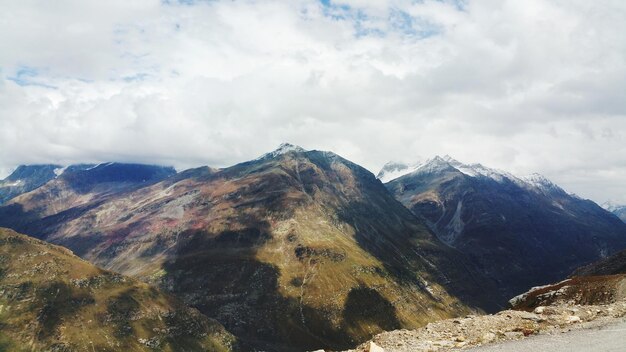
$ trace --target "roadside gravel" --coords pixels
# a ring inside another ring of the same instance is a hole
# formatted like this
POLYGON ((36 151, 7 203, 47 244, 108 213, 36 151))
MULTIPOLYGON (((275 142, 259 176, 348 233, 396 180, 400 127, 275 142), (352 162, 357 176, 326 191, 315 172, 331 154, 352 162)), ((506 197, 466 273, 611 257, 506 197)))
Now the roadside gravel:
MULTIPOLYGON (((596 332, 600 327, 623 322, 626 315, 626 301, 621 301, 605 305, 565 305, 538 307, 532 312, 509 310, 502 311, 493 315, 470 316, 431 323, 417 330, 399 330, 382 333, 375 336, 372 340, 357 347, 351 352, 365 352, 373 350, 388 352, 407 352, 426 351, 430 352, 466 350, 474 347, 508 341, 523 340, 535 335, 558 335, 576 330, 594 329, 596 332)), ((626 342, 626 335, 622 331, 620 338, 626 342)), ((548 349, 538 349, 543 351, 548 349)))

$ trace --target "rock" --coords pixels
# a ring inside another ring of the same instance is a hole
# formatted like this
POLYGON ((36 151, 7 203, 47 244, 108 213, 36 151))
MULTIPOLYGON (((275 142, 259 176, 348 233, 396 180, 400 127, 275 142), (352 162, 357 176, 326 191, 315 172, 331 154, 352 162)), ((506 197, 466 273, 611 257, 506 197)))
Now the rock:
POLYGON ((518 339, 524 337, 524 336, 523 332, 519 331, 510 331, 504 333, 505 338, 510 339, 518 339))
POLYGON ((371 340, 369 346, 368 351, 371 352, 384 352, 384 349, 372 341, 371 340))
POLYGON ((545 307, 541 306, 534 308, 534 313, 537 314, 543 314, 545 309, 545 307))
MULTIPOLYGON (((422 328, 408 332, 407 330, 383 333, 374 340, 381 345, 389 352, 427 351, 431 352, 464 349, 509 340, 519 340, 531 335, 563 333, 583 327, 582 322, 593 321, 597 319, 606 322, 609 318, 601 317, 598 313, 608 314, 609 308, 615 317, 626 317, 626 300, 609 305, 593 306, 576 306, 569 304, 543 306, 530 312, 509 310, 500 312, 494 315, 488 315, 478 316, 470 320, 455 318, 430 324, 429 330, 422 328)), ((359 352, 367 352, 368 343, 360 346, 359 352)))
POLYGON ((484 343, 488 343, 493 341, 496 339, 496 335, 494 333, 490 332, 486 333, 481 337, 481 342, 484 343))
POLYGON ((537 314, 521 311, 523 312, 519 312, 519 315, 521 319, 527 320, 538 321, 542 319, 542 318, 537 315, 537 314))
POLYGON ((580 317, 576 316, 569 316, 566 321, 570 324, 577 323, 581 322, 581 321, 580 317))

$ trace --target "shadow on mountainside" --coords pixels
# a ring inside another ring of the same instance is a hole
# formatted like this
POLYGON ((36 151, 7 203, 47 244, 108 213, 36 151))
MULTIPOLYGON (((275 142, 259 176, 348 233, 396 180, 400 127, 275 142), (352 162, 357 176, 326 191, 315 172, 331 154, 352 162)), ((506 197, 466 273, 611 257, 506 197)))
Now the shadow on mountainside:
MULTIPOLYGON (((0 227, 10 228, 18 232, 26 234, 33 237, 45 240, 47 236, 56 232, 60 226, 72 220, 77 219, 92 209, 96 208, 101 205, 104 201, 99 202, 95 202, 71 208, 52 215, 43 217, 38 213, 36 209, 29 211, 25 211, 22 204, 11 204, 0 207, 0 227)), ((71 249, 80 256, 87 252, 91 247, 86 243, 79 248, 74 248, 76 243, 69 244, 59 243, 71 249), (85 249, 81 250, 82 247, 86 247, 85 249)))
POLYGON ((441 299, 430 293, 419 278, 425 276, 443 286, 449 294, 460 300, 463 304, 489 312, 495 312, 504 307, 508 298, 499 295, 494 281, 482 276, 463 254, 443 244, 425 226, 421 227, 415 225, 420 221, 399 203, 387 205, 391 207, 399 206, 404 209, 394 212, 407 217, 391 218, 391 223, 372 211, 372 207, 362 202, 351 202, 339 215, 341 220, 354 226, 356 232, 355 238, 359 246, 381 261, 389 273, 402 285, 411 285, 419 288, 436 303, 441 299), (397 236, 390 236, 391 232, 397 236))
MULTIPOLYGON (((260 262, 256 257, 256 250, 271 238, 268 223, 263 221, 237 231, 227 231, 214 235, 199 231, 183 233, 187 240, 180 244, 172 258, 163 265, 166 273, 161 282, 161 286, 175 294, 208 316, 216 319, 241 340, 245 350, 263 349, 273 351, 311 350, 322 348, 346 349, 366 340, 372 336, 354 336, 348 330, 360 321, 376 321, 381 327, 394 328, 399 327, 393 306, 373 289, 355 289, 350 293, 343 311, 343 322, 338 325, 332 322, 328 313, 304 304, 297 299, 285 297, 278 291, 280 269, 271 264, 260 262)), ((302 282, 291 282, 295 285, 302 285, 302 282)))

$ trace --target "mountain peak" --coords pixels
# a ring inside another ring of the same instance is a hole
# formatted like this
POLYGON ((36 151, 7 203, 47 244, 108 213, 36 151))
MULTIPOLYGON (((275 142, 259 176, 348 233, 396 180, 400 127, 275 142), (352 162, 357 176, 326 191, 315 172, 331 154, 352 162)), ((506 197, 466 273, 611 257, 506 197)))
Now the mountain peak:
POLYGON ((443 157, 437 155, 431 159, 427 162, 428 164, 437 163, 445 163, 449 162, 446 159, 447 155, 443 157))
POLYGON ((528 181, 540 183, 545 184, 552 184, 552 182, 544 176, 542 174, 534 172, 522 178, 525 180, 529 180, 528 181))
POLYGON ((415 173, 429 173, 445 171, 457 171, 467 176, 472 177, 488 178, 498 182, 502 182, 506 180, 519 184, 523 183, 520 179, 507 172, 486 167, 479 163, 467 164, 461 162, 447 154, 442 157, 437 155, 427 160, 402 169, 398 169, 393 174, 384 169, 389 167, 389 165, 395 165, 395 163, 387 163, 379 175, 378 178, 385 183, 405 175, 415 173))
POLYGON ((391 161, 385 164, 376 176, 381 182, 385 183, 403 175, 404 175, 409 168, 409 165, 401 162, 391 161))
POLYGON ((280 153, 282 154, 293 151, 298 152, 302 152, 306 151, 305 149, 299 146, 288 143, 281 143, 278 148, 274 152, 280 153))
POLYGON ((449 166, 447 159, 450 160, 455 160, 447 155, 443 157, 438 156, 425 160, 420 160, 416 163, 408 164, 402 162, 392 161, 386 163, 376 176, 381 182, 386 183, 393 180, 408 174, 427 168, 431 170, 436 167, 449 166))
POLYGON ((443 160, 450 163, 461 163, 447 154, 440 158, 443 160))
POLYGON ((299 153, 305 152, 308 151, 299 146, 288 143, 281 143, 277 149, 273 151, 264 154, 260 157, 256 159, 259 160, 271 158, 272 158, 292 152, 299 153))
POLYGON ((553 192, 555 191, 560 192, 564 192, 560 187, 541 174, 537 173, 533 173, 529 175, 522 178, 524 181, 532 186, 545 192, 553 192))
POLYGON ((376 177, 382 182, 385 183, 415 171, 429 161, 419 158, 417 162, 409 164, 403 162, 395 161, 391 161, 386 163, 379 172, 376 177))

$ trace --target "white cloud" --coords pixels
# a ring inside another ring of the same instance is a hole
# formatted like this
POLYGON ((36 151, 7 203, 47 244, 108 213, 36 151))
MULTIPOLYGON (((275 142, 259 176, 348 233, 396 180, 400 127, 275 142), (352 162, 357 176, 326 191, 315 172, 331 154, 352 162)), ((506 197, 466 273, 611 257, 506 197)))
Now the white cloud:
POLYGON ((155 0, 91 2, 66 0, 52 3, 37 1, 5 2, 0 17, 0 169, 5 173, 19 163, 117 160, 173 164, 179 167, 202 165, 224 166, 252 158, 287 140, 311 148, 332 150, 375 171, 389 159, 409 159, 417 155, 450 154, 463 161, 474 161, 519 173, 542 172, 571 191, 598 201, 610 199, 626 202, 626 96, 626 4, 620 1, 432 1, 330 1, 232 1, 163 2, 155 0))

